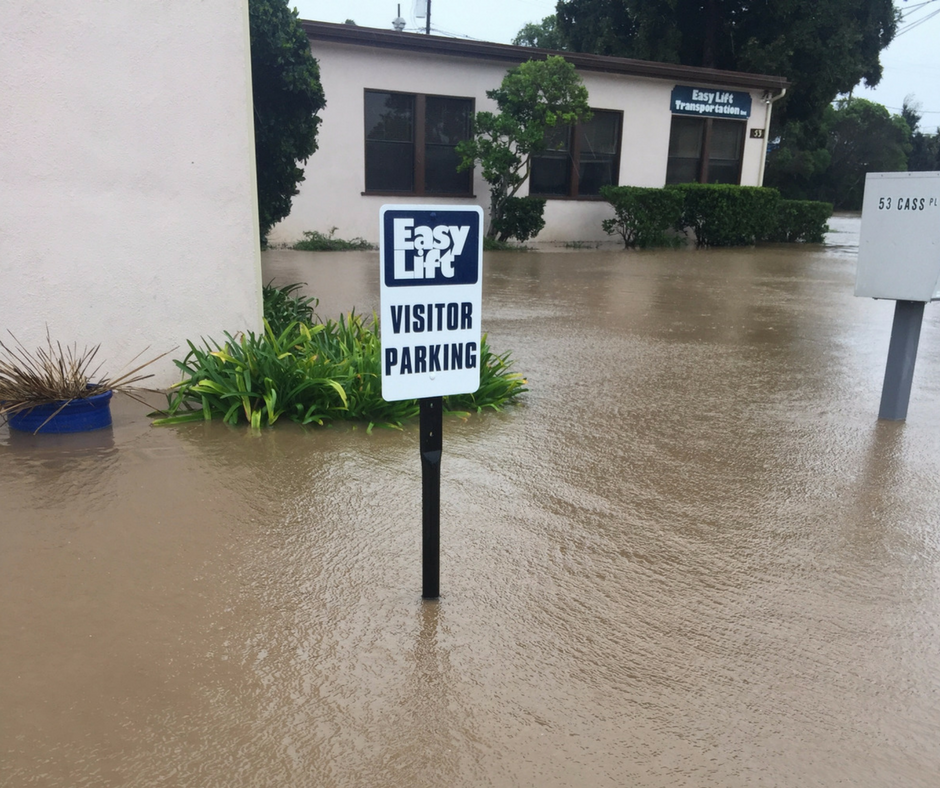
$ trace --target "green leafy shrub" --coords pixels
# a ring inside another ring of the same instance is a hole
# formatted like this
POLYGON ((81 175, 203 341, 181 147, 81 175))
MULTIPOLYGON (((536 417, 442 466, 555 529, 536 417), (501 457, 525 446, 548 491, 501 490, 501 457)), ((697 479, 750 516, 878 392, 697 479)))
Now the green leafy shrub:
POLYGON ((270 283, 262 287, 263 311, 273 333, 277 335, 282 334, 291 323, 299 322, 312 323, 316 315, 314 311, 319 302, 314 298, 295 294, 302 287, 304 283, 295 283, 278 287, 270 283))
POLYGON ((538 234, 546 226, 543 216, 546 200, 541 198, 529 197, 518 198, 514 197, 507 197, 503 205, 503 213, 492 220, 497 240, 504 242, 510 239, 515 239, 523 243, 538 234))
POLYGON ((488 343, 487 335, 483 334, 481 342, 480 360, 480 385, 476 392, 453 395, 444 398, 445 410, 455 413, 475 412, 479 413, 487 409, 499 411, 507 404, 514 402, 526 389, 527 381, 519 374, 512 371, 511 353, 507 352, 499 355, 493 353, 488 343))
MULTIPOLYGON (((465 171, 479 163, 481 176, 490 186, 490 226, 486 234, 496 238, 509 199, 514 197, 530 175, 532 158, 546 150, 548 134, 552 129, 566 127, 591 118, 588 93, 575 67, 559 55, 528 60, 509 70, 498 88, 486 92, 487 97, 497 102, 498 113, 482 111, 475 114, 472 124, 472 137, 458 143, 456 151, 461 160, 457 171, 465 171)), ((506 233, 501 240, 514 236, 506 233)))
POLYGON ((243 420, 258 428, 264 422, 271 426, 284 414, 304 424, 338 417, 347 407, 346 392, 336 379, 344 372, 334 361, 311 351, 315 332, 302 324, 294 324, 280 335, 275 335, 266 322, 265 333, 258 335, 251 332, 234 337, 226 332, 224 344, 207 340, 202 348, 189 341, 190 351, 182 361, 175 361, 185 378, 170 390, 165 418, 159 419, 154 424, 170 424, 219 417, 231 425, 243 420), (201 405, 201 410, 194 410, 192 404, 201 405))
POLYGON ((777 212, 777 222, 772 232, 765 239, 780 242, 795 242, 822 243, 829 228, 827 222, 834 210, 831 203, 802 200, 780 200, 777 212))
POLYGON ((750 245, 769 236, 776 226, 776 217, 780 196, 776 189, 719 184, 704 184, 691 183, 667 186, 666 190, 674 191, 683 195, 683 213, 677 229, 692 229, 698 246, 735 246, 750 245))
POLYGON ((359 237, 348 240, 333 237, 337 227, 332 227, 327 235, 317 231, 305 231, 303 240, 296 242, 292 248, 299 251, 355 251, 372 250, 376 248, 373 244, 359 237))
MULTIPOLYGON (((248 423, 255 428, 273 425, 282 416, 302 424, 321 424, 336 420, 368 421, 370 431, 374 425, 397 427, 418 415, 419 408, 417 400, 386 402, 381 395, 381 345, 375 315, 370 321, 353 313, 338 320, 312 324, 304 321, 290 322, 281 332, 275 332, 267 316, 264 333, 225 334, 225 342, 205 341, 200 347, 190 342, 187 356, 175 361, 184 378, 169 391, 167 408, 153 424, 162 425, 220 418, 228 424, 248 423)), ((484 335, 479 356, 481 385, 475 393, 443 398, 445 410, 452 413, 501 409, 526 391, 526 381, 511 369, 509 354, 494 355, 484 335)), ((265 304, 280 304, 284 311, 310 309, 314 300, 293 296, 298 285, 288 285, 283 299, 271 295, 265 304), (282 301, 296 302, 284 308, 282 301)))
POLYGON ((317 62, 313 57, 308 38, 300 23, 297 11, 289 8, 286 0, 250 0, 248 7, 252 80, 252 99, 259 222, 262 248, 271 228, 290 213, 293 196, 298 193, 298 184, 304 181, 303 163, 317 150, 317 136, 320 120, 319 113, 326 105, 317 62))
POLYGON ((615 218, 602 221, 603 229, 609 234, 619 233, 627 246, 646 247, 673 243, 667 229, 692 230, 698 246, 733 246, 750 245, 759 241, 804 242, 821 243, 828 229, 826 222, 832 213, 833 204, 823 202, 782 200, 776 189, 720 184, 671 184, 663 189, 631 187, 602 187, 601 194, 614 208, 615 218))
POLYGON ((615 218, 603 220, 602 227, 608 235, 620 234, 626 248, 664 246, 680 244, 679 239, 669 235, 669 230, 676 227, 681 221, 683 209, 683 194, 677 190, 624 186, 603 186, 600 195, 614 207, 615 218))

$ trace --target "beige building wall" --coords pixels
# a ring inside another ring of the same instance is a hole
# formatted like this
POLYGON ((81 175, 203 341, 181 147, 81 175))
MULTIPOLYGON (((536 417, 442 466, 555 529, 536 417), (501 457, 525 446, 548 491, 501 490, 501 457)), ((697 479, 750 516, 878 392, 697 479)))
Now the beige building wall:
MULTIPOLYGON (((413 53, 364 48, 317 42, 313 47, 314 57, 318 60, 327 106, 320 114, 322 121, 318 135, 318 150, 307 162, 299 194, 293 198, 291 213, 270 232, 268 240, 271 244, 297 241, 307 229, 325 232, 336 226, 336 236, 344 238, 360 236, 377 243, 380 206, 387 203, 409 204, 432 201, 427 198, 364 195, 365 171, 364 90, 369 89, 474 97, 476 110, 496 110, 496 103, 485 97, 485 91, 499 85, 506 70, 505 64, 472 62, 464 58, 443 58, 413 53)), ((486 206, 489 187, 475 171, 474 190, 477 204, 486 206)), ((444 198, 438 202, 457 205, 467 200, 444 198)))
MULTIPOLYGON (((365 89, 475 97, 477 110, 496 110, 495 104, 484 93, 498 86, 511 65, 504 62, 359 46, 313 40, 312 50, 320 65, 321 79, 327 100, 318 137, 319 150, 308 160, 299 193, 293 201, 291 214, 270 232, 270 243, 293 243, 307 230, 328 232, 335 227, 338 238, 362 237, 377 243, 380 206, 387 203, 436 202, 459 204, 463 200, 363 195, 365 150, 363 106, 365 89)), ((620 174, 620 184, 661 188, 665 182, 671 121, 670 96, 677 81, 580 70, 593 108, 624 111, 620 174)), ((611 240, 601 229, 601 221, 613 215, 611 207, 603 201, 548 199, 545 212, 546 226, 536 240, 540 242, 594 241, 611 240)), ((741 184, 758 185, 763 140, 746 139, 741 184)), ((764 126, 766 106, 761 99, 762 91, 754 89, 748 128, 764 126)), ((474 202, 488 209, 489 189, 477 169, 474 180, 474 202)))
POLYGON ((178 346, 179 350, 151 369, 156 375, 148 384, 164 388, 180 378, 171 358, 185 355, 185 340, 260 327, 261 313, 247 0, 172 0, 144 3, 103 0, 58 0, 54 3, 0 3, 0 141, 0 332, 12 331, 28 349, 44 344, 47 325, 53 339, 82 347, 100 344, 105 373, 112 376, 148 345, 150 357, 178 346))

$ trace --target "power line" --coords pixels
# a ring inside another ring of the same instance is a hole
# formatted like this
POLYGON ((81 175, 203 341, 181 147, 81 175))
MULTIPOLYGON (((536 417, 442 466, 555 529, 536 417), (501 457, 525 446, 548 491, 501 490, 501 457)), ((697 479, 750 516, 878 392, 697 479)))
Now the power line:
POLYGON ((910 24, 898 31, 895 37, 896 38, 913 29, 919 26, 930 19, 940 14, 940 8, 927 16, 917 21, 910 24))
MULTIPOLYGON (((916 109, 917 115, 934 114, 940 114, 940 111, 933 111, 916 109)), ((899 112, 903 112, 903 107, 894 107, 883 105, 887 109, 899 112)))
POLYGON ((449 37, 466 39, 474 41, 482 41, 482 39, 478 39, 471 36, 459 33, 456 33, 438 28, 432 25, 431 31, 449 37))
MULTIPOLYGON (((900 36, 916 28, 930 19, 940 14, 940 9, 939 9, 915 21, 911 22, 896 32, 895 39, 900 36)), ((928 3, 924 3, 926 6, 929 2, 933 2, 936 0, 928 0, 928 3)))
POLYGON ((939 0, 926 0, 920 3, 908 6, 905 6, 904 10, 900 10, 900 14, 902 18, 906 15, 915 10, 931 4, 939 0))

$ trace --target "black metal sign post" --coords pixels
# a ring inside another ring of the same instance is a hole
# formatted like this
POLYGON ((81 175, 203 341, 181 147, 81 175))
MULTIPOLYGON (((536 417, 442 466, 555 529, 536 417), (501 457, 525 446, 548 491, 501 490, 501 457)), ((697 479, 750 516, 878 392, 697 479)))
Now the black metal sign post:
POLYGON ((442 397, 429 397, 419 399, 420 413, 420 446, 422 473, 422 598, 427 599, 437 599, 440 595, 440 475, 442 448, 442 397))

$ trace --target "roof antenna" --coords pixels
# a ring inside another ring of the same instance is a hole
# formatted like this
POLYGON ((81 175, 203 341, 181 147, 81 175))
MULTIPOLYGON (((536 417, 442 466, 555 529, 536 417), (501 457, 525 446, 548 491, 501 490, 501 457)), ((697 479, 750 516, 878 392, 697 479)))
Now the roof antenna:
POLYGON ((426 34, 430 36, 431 30, 431 0, 426 0, 426 7, 422 8, 425 4, 425 0, 415 0, 415 8, 414 12, 417 19, 422 19, 426 18, 426 34))
POLYGON ((396 31, 400 32, 406 27, 406 22, 404 18, 402 18, 400 11, 400 4, 398 4, 398 14, 396 18, 391 22, 393 26, 396 31))

